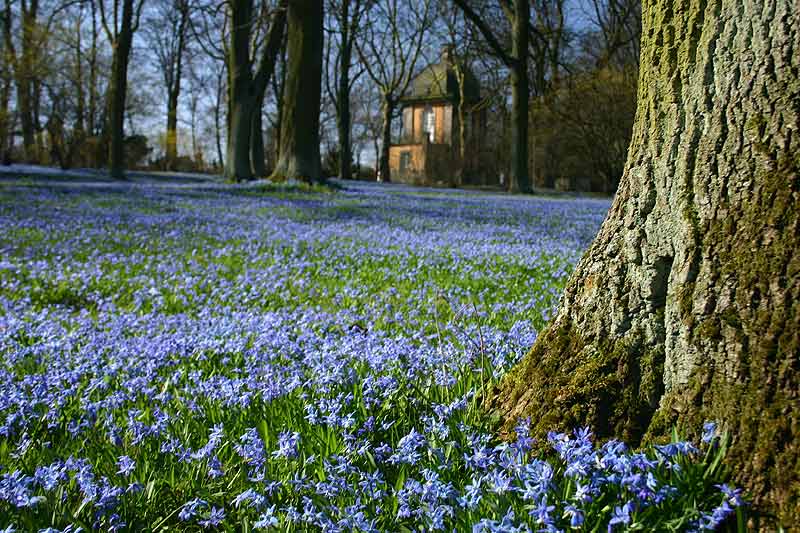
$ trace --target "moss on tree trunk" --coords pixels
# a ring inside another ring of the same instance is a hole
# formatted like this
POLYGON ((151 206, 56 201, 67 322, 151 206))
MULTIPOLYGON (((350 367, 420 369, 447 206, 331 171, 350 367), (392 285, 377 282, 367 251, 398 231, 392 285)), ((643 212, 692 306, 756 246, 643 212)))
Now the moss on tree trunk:
POLYGON ((531 416, 539 432, 589 423, 601 437, 619 436, 634 443, 663 437, 674 424, 696 436, 704 420, 718 420, 733 438, 729 457, 737 482, 747 487, 761 508, 775 510, 785 524, 800 526, 800 256, 800 80, 800 17, 791 0, 737 3, 699 0, 655 0, 643 6, 644 25, 637 115, 626 169, 608 217, 567 285, 559 312, 527 356, 505 380, 493 402, 510 427, 519 416, 531 416))

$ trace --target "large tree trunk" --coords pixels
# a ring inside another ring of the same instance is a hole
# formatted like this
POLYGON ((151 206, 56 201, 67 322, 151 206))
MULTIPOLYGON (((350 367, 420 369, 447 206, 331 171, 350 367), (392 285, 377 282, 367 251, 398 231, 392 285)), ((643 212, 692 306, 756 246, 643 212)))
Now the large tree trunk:
POLYGON ((634 443, 665 435, 674 423, 695 435, 704 420, 718 420, 733 437, 729 458, 737 482, 746 486, 759 504, 777 509, 782 520, 800 526, 800 269, 800 79, 800 15, 793 0, 731 2, 654 0, 645 5, 638 107, 626 169, 606 221, 567 285, 557 316, 518 367, 505 379, 495 400, 510 425, 519 416, 531 416, 538 432, 589 423, 600 437, 618 436, 634 443))
POLYGON ((383 107, 382 111, 383 115, 380 154, 378 165, 378 170, 381 181, 386 182, 391 182, 390 157, 391 133, 391 122, 394 111, 395 105, 392 100, 385 98, 383 103, 383 107))
POLYGON ((110 135, 109 156, 109 164, 110 176, 114 179, 124 179, 125 175, 124 142, 124 119, 127 84, 127 71, 132 42, 133 10, 133 0, 123 0, 123 7, 120 32, 112 45, 113 51, 112 68, 109 91, 109 130, 110 135))
POLYGON ((323 46, 323 2, 319 0, 292 0, 288 7, 288 26, 287 49, 288 56, 286 85, 284 91, 280 157, 272 177, 276 180, 295 179, 310 182, 318 182, 323 180, 321 168, 319 131, 320 119, 321 81, 323 46))
POLYGON ((509 180, 509 186, 511 193, 527 192, 531 189, 528 173, 528 129, 529 87, 527 58, 528 54, 530 5, 529 0, 515 0, 514 5, 514 17, 512 27, 512 54, 514 61, 511 67, 512 108, 512 123, 511 164, 509 180))

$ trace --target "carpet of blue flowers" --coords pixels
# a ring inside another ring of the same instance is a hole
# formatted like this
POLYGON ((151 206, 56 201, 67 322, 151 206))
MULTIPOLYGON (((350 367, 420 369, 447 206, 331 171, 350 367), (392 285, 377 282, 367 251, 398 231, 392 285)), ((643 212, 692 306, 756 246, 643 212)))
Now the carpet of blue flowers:
POLYGON ((740 514, 740 492, 726 485, 721 460, 726 440, 710 423, 701 443, 679 441, 635 451, 616 441, 597 443, 587 429, 550 435, 548 443, 533 443, 522 419, 510 441, 496 438, 497 423, 480 409, 483 392, 523 355, 553 312, 569 272, 598 229, 610 202, 605 200, 529 198, 354 184, 335 192, 282 187, 147 183, 82 184, 22 182, 0 185, 0 531, 257 531, 596 531, 709 529, 740 514))

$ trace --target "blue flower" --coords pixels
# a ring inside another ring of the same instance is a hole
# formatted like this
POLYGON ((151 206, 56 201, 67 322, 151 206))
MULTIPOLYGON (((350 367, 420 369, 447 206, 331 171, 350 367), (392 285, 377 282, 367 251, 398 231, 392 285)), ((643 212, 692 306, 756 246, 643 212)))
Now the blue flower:
POLYGON ((631 521, 631 512, 633 511, 634 507, 632 502, 628 502, 621 506, 616 506, 608 525, 608 532, 611 533, 613 530, 615 525, 628 525, 631 521))
POLYGON ((254 524, 254 528, 259 529, 268 529, 273 526, 277 526, 279 522, 278 518, 275 515, 275 510, 277 506, 273 505, 260 515, 258 519, 254 524))
POLYGON ((208 518, 203 519, 198 521, 198 524, 204 528, 215 527, 221 524, 225 518, 225 514, 224 509, 220 508, 212 507, 208 518))
POLYGON ((702 442, 706 443, 710 443, 716 438, 717 434, 717 423, 708 421, 710 422, 704 422, 703 427, 702 442))
POLYGON ((300 443, 300 434, 297 432, 284 431, 278 434, 278 450, 272 452, 272 457, 283 457, 291 459, 297 457, 300 443))
POLYGON ((126 477, 130 475, 134 471, 135 467, 135 463, 130 457, 126 456, 120 456, 118 459, 117 465, 119 469, 117 472, 119 474, 126 477))

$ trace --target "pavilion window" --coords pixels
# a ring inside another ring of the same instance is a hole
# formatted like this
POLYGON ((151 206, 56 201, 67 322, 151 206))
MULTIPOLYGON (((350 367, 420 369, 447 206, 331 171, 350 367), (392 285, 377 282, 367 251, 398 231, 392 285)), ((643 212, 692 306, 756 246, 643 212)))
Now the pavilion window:
POLYGON ((423 130, 428 136, 430 142, 433 143, 435 138, 435 116, 433 108, 429 104, 425 109, 423 113, 423 130))

